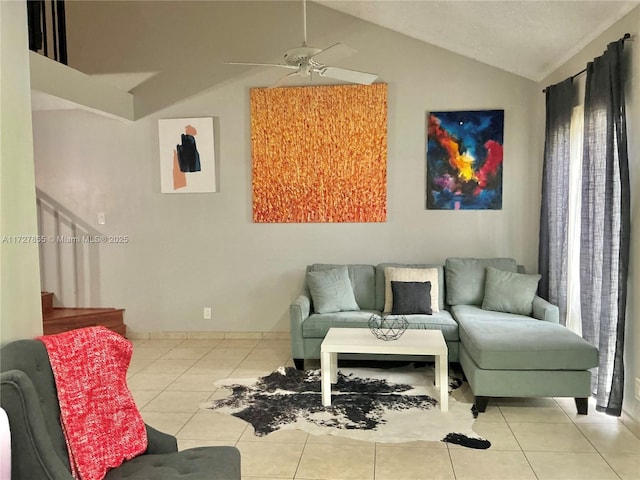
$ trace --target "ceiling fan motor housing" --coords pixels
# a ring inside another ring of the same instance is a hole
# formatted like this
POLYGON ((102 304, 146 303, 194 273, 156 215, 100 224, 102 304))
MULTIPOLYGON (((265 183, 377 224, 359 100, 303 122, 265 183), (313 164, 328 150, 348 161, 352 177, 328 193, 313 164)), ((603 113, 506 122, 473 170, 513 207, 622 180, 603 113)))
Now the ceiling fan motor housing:
POLYGON ((312 56, 322 51, 322 49, 315 48, 311 47, 302 46, 288 50, 284 55, 284 59, 287 64, 293 66, 298 66, 310 62, 312 56))

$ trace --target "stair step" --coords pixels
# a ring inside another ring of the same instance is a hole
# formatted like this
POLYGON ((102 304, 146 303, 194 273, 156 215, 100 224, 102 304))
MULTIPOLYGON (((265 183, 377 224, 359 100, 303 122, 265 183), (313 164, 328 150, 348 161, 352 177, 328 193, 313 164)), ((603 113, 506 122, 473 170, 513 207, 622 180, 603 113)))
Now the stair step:
POLYGON ((61 320, 65 320, 71 318, 77 318, 89 316, 108 316, 115 313, 124 311, 123 309, 107 308, 95 308, 61 307, 54 307, 52 311, 43 316, 43 320, 46 324, 48 322, 53 322, 61 320))
POLYGON ((54 308, 43 316, 43 326, 44 334, 48 335, 60 333, 79 328, 94 326, 103 326, 126 337, 126 326, 123 320, 124 309, 106 308, 54 308))
POLYGON ((41 292, 42 313, 44 315, 51 312, 53 309, 53 293, 49 292, 41 292))

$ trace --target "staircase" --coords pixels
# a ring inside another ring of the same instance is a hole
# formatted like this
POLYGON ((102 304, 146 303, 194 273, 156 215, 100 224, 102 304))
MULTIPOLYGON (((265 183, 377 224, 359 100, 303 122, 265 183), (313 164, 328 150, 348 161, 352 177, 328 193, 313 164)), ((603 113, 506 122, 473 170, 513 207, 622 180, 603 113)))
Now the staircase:
POLYGON ((76 214, 36 187, 36 203, 38 218, 38 231, 40 238, 47 240, 39 243, 41 291, 48 292, 55 292, 58 305, 87 308, 97 305, 103 305, 101 297, 100 243, 85 240, 93 238, 102 238, 103 234, 76 214))
POLYGON ((45 335, 56 334, 79 328, 94 326, 103 326, 121 335, 126 337, 126 327, 123 320, 124 309, 106 308, 75 308, 53 307, 53 293, 47 292, 41 292, 43 319, 43 331, 45 335))
POLYGON ((126 337, 126 327, 123 320, 124 309, 108 308, 92 308, 93 305, 101 305, 100 243, 88 241, 86 239, 102 237, 102 233, 73 212, 39 189, 36 188, 39 238, 46 240, 39 244, 40 250, 41 295, 43 318, 43 330, 45 335, 56 334, 79 328, 101 325, 126 337), (72 307, 53 306, 54 296, 52 292, 56 292, 56 305, 63 305, 72 307))

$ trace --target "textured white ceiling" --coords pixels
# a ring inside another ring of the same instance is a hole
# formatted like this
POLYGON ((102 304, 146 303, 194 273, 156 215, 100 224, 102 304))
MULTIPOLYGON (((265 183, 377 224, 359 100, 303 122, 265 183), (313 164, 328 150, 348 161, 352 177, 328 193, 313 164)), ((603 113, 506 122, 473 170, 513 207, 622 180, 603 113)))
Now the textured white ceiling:
POLYGON ((315 2, 373 23, 536 81, 541 80, 583 48, 588 43, 638 5, 640 1, 457 1, 375 0, 361 1, 341 0, 315 0, 315 2))

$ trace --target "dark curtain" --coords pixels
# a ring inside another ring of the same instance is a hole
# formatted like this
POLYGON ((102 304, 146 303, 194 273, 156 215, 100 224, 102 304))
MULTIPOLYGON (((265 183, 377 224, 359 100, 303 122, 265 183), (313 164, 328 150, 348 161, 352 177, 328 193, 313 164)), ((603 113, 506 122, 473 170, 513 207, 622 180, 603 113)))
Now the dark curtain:
POLYGON ((574 88, 571 77, 563 82, 546 88, 546 116, 544 157, 539 242, 539 260, 538 271, 542 275, 539 287, 539 295, 559 307, 561 324, 566 325, 567 291, 567 248, 569 187, 570 132, 574 93, 574 88))
POLYGON ((581 246, 580 263, 582 326, 584 338, 598 347, 600 356, 599 366, 592 378, 592 388, 597 400, 596 409, 619 417, 622 406, 624 379, 623 357, 630 233, 630 193, 625 114, 623 51, 623 39, 609 45, 606 52, 587 66, 584 144, 582 180, 581 246))

